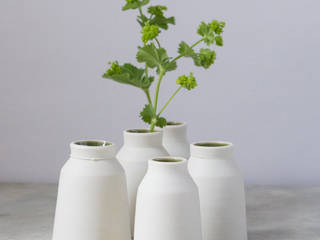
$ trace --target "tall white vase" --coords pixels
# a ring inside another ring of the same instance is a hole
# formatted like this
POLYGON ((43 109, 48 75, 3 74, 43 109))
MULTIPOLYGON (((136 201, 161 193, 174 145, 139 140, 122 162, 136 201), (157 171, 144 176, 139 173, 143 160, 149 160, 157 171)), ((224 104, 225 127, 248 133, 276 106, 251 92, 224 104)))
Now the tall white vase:
POLYGON ((53 240, 104 240, 108 239, 117 240, 130 240, 130 225, 129 210, 124 170, 115 157, 115 145, 102 141, 78 141, 70 144, 71 150, 71 154, 70 158, 61 169, 58 192, 53 235, 53 240))
POLYGON ((163 145, 170 155, 170 156, 183 157, 187 159, 190 157, 190 144, 187 138, 187 124, 183 122, 168 122, 166 127, 163 128, 163 145))
POLYGON ((157 157, 168 156, 169 154, 165 149, 162 144, 162 138, 163 134, 159 131, 153 132, 149 132, 148 130, 138 129, 133 130, 127 130, 123 132, 124 138, 124 144, 118 153, 117 157, 125 170, 127 181, 128 193, 130 210, 131 222, 131 230, 133 235, 136 200, 137 189, 147 170, 148 160, 157 157))
POLYGON ((199 199, 198 190, 188 171, 186 159, 180 158, 174 158, 169 157, 165 158, 157 158, 149 161, 147 173, 139 186, 137 198, 134 239, 139 240, 202 240, 201 229, 201 223, 199 199))
POLYGON ((233 144, 225 142, 209 142, 205 143, 197 143, 191 145, 191 156, 188 164, 190 172, 199 189, 202 219, 203 240, 247 240, 246 216, 244 186, 243 179, 233 159, 233 144))

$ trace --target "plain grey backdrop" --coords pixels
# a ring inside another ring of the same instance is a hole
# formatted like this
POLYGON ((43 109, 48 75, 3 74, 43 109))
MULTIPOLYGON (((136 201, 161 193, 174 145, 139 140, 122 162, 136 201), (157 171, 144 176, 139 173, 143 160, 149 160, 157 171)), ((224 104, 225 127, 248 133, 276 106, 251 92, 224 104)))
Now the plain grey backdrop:
MULTIPOLYGON (((194 67, 190 59, 181 60, 177 72, 167 74, 161 87, 160 99, 162 104, 176 88, 176 76, 193 71, 200 85, 193 91, 182 91, 164 114, 169 120, 186 121, 189 126, 189 138, 191 142, 202 140, 228 140, 236 145, 236 159, 243 173, 247 183, 264 184, 320 184, 319 109, 319 95, 320 17, 319 13, 320 3, 316 0, 267 0, 263 1, 245 0, 227 0, 223 1, 201 0, 194 1, 171 0, 151 1, 155 4, 163 4, 169 7, 167 14, 176 16, 176 25, 161 35, 160 40, 172 57, 176 57, 178 44, 182 40, 193 44, 198 38, 196 30, 201 20, 208 21, 215 18, 227 22, 224 38, 225 47, 217 49, 217 59, 214 67, 207 71, 194 67)), ((129 61, 134 63, 137 46, 141 44, 138 25, 135 21, 136 11, 124 12, 120 10, 125 0, 0 0, 0 181, 54 182, 58 180, 59 171, 69 155, 69 141, 91 138, 110 140, 122 146, 122 130, 145 126, 137 116, 147 100, 141 91, 132 87, 118 84, 101 78, 109 60, 129 61)))

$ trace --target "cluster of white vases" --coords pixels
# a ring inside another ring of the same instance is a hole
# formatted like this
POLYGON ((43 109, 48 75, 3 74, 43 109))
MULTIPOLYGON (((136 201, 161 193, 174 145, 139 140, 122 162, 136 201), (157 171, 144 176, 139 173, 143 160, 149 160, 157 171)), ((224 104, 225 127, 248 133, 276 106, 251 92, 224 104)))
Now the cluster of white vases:
POLYGON ((223 142, 206 142, 191 144, 190 150, 186 132, 186 123, 171 123, 162 130, 152 132, 137 129, 124 131, 124 144, 116 156, 115 145, 104 141, 80 141, 71 143, 71 157, 61 169, 53 235, 53 240, 131 240, 164 240, 247 240, 244 187, 243 180, 235 163, 232 156, 233 147, 231 143, 223 142))

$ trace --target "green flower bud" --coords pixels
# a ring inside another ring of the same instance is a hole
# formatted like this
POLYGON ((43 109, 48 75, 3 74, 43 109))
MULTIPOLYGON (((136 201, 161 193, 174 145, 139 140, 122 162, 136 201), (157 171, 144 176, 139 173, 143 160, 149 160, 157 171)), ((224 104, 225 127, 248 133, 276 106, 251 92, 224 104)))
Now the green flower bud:
POLYGON ((107 71, 106 74, 110 76, 117 74, 121 74, 122 70, 121 66, 119 65, 117 61, 114 62, 113 61, 110 67, 107 71))
POLYGON ((192 72, 188 75, 190 76, 183 75, 179 77, 178 78, 176 81, 177 84, 183 86, 181 87, 188 89, 186 90, 190 90, 196 87, 197 85, 197 83, 195 77, 194 77, 192 72))
POLYGON ((150 24, 149 20, 144 27, 143 27, 141 32, 142 34, 142 40, 145 44, 146 43, 151 40, 152 40, 158 36, 160 32, 159 27, 155 25, 150 25, 150 24))

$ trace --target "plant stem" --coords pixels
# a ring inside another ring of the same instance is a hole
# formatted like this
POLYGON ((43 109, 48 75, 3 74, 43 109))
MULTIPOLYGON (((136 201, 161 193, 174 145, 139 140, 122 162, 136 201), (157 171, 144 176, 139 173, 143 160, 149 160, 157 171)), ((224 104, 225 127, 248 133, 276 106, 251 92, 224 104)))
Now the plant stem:
MULTIPOLYGON (((160 87, 162 79, 165 73, 165 70, 161 67, 160 66, 160 71, 158 80, 155 93, 154 102, 153 108, 155 113, 156 113, 157 109, 158 99, 160 87)), ((151 121, 150 128, 150 132, 153 132, 156 124, 156 120, 152 120, 154 121, 151 121)))
POLYGON ((145 74, 147 78, 148 76, 148 68, 146 63, 145 65, 145 74))
POLYGON ((155 39, 156 43, 158 44, 158 48, 161 48, 161 46, 159 41, 156 37, 155 39))
POLYGON ((193 48, 204 40, 203 38, 201 39, 192 45, 191 44, 191 48, 193 48))
POLYGON ((163 107, 158 114, 159 117, 162 113, 172 100, 183 87, 181 86, 177 89, 176 90, 169 99, 163 107))
POLYGON ((148 103, 152 105, 152 101, 150 95, 149 89, 143 89, 143 90, 145 93, 147 97, 148 101, 148 103))
POLYGON ((156 88, 155 96, 154 101, 154 112, 158 111, 157 110, 158 97, 161 83, 163 76, 165 72, 163 68, 161 66, 160 68, 160 72, 156 88))
POLYGON ((140 6, 139 8, 139 12, 141 17, 143 16, 142 10, 140 6))
MULTIPOLYGON (((199 40, 192 45, 191 44, 191 48, 193 48, 204 40, 203 38, 199 40)), ((182 57, 182 55, 180 55, 178 56, 171 61, 176 61, 182 57)))

